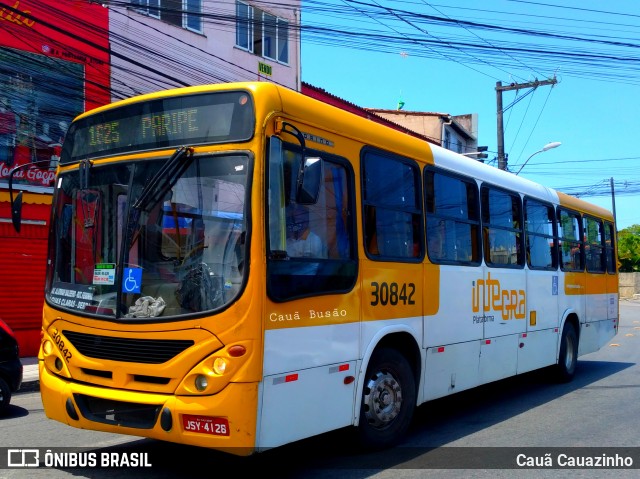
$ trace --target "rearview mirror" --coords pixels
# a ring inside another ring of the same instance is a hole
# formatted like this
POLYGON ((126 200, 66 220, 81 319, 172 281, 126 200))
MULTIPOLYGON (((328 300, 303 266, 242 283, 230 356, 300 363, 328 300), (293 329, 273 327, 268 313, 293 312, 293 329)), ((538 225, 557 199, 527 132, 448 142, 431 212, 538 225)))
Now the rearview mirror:
POLYGON ((304 159, 304 164, 302 170, 299 175, 298 182, 298 187, 296 197, 296 202, 299 204, 304 204, 308 205, 317 203, 321 183, 323 178, 323 162, 321 158, 317 157, 308 157, 304 159))
POLYGON ((21 223, 21 219, 22 199, 23 193, 21 190, 12 201, 11 205, 11 209, 12 221, 14 228, 18 234, 20 231, 21 223))

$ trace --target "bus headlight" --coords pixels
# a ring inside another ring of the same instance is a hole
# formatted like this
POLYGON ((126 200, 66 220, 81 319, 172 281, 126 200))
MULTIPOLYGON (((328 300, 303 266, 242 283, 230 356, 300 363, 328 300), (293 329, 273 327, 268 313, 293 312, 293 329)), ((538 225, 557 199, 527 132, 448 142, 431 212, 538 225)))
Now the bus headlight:
MULTIPOLYGON (((250 359, 254 341, 246 340, 213 351, 192 367, 180 383, 175 392, 176 395, 213 395, 221 391, 232 382, 245 382, 253 380, 251 375, 247 371, 245 367, 250 359)), ((55 343, 52 349, 55 353, 55 343)))
POLYGON ((227 360, 224 358, 219 357, 214 360, 213 366, 213 370, 216 374, 221 375, 225 373, 227 366, 227 360))
POLYGON ((196 376, 195 381, 195 387, 198 391, 202 392, 203 391, 207 388, 208 384, 208 380, 207 376, 201 374, 196 376))
POLYGON ((53 347, 51 341, 47 340, 46 339, 43 343, 43 350, 44 354, 48 355, 51 354, 53 347))

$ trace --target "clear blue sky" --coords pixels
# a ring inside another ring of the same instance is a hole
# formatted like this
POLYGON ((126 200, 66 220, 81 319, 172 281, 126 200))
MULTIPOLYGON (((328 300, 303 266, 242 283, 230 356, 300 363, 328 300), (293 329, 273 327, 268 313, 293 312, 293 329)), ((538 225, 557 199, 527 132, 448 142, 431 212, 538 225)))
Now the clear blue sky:
POLYGON ((599 0, 483 0, 393 1, 371 0, 302 0, 302 80, 362 107, 395 109, 400 98, 405 102, 404 110, 457 114, 477 113, 479 118, 478 145, 488 145, 490 162, 497 154, 496 81, 521 83, 558 77, 556 86, 542 86, 524 97, 528 89, 502 94, 505 108, 517 100, 504 114, 505 146, 511 171, 517 171, 529 156, 551 142, 562 142, 561 146, 533 156, 519 175, 612 209, 610 178, 614 178, 618 230, 640 223, 640 148, 638 144, 640 121, 640 1, 603 2, 599 0))

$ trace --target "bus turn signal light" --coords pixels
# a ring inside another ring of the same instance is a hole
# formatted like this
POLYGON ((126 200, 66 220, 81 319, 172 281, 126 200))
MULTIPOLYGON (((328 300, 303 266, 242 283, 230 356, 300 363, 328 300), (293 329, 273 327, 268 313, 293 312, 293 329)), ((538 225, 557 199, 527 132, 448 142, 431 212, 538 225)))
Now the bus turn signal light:
POLYGON ((246 350, 245 346, 241 345, 236 345, 229 347, 228 352, 231 357, 239 357, 243 356, 246 352, 246 350))

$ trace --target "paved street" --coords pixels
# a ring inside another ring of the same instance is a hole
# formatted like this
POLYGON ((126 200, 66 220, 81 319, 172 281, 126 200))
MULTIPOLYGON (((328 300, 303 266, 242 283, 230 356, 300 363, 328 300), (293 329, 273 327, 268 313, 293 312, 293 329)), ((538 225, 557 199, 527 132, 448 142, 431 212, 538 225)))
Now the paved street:
MULTIPOLYGON (((637 399, 640 386, 640 301, 621 301, 621 331, 603 350, 580 358, 576 379, 567 385, 550 382, 544 370, 484 386, 423 405, 418 409, 412 430, 400 447, 374 454, 361 454, 353 450, 348 434, 341 430, 247 458, 238 458, 213 451, 132 437, 75 429, 45 418, 38 392, 27 392, 16 395, 9 415, 1 419, 0 447, 42 448, 79 447, 97 454, 148 454, 152 468, 117 468, 118 477, 154 478, 185 477, 191 464, 200 471, 234 470, 242 476, 259 469, 267 477, 290 478, 405 478, 430 477, 439 478, 584 477, 637 477, 638 459, 633 470, 561 469, 490 469, 492 456, 503 462, 506 455, 514 458, 519 454, 570 454, 587 446, 587 452, 638 456, 640 452, 640 434, 635 426, 640 415, 640 403, 637 399), (482 468, 457 469, 475 459, 482 468)), ((111 478, 116 471, 111 468, 41 468, 28 470, 12 469, 0 470, 0 478, 45 477, 72 477, 111 478)))

